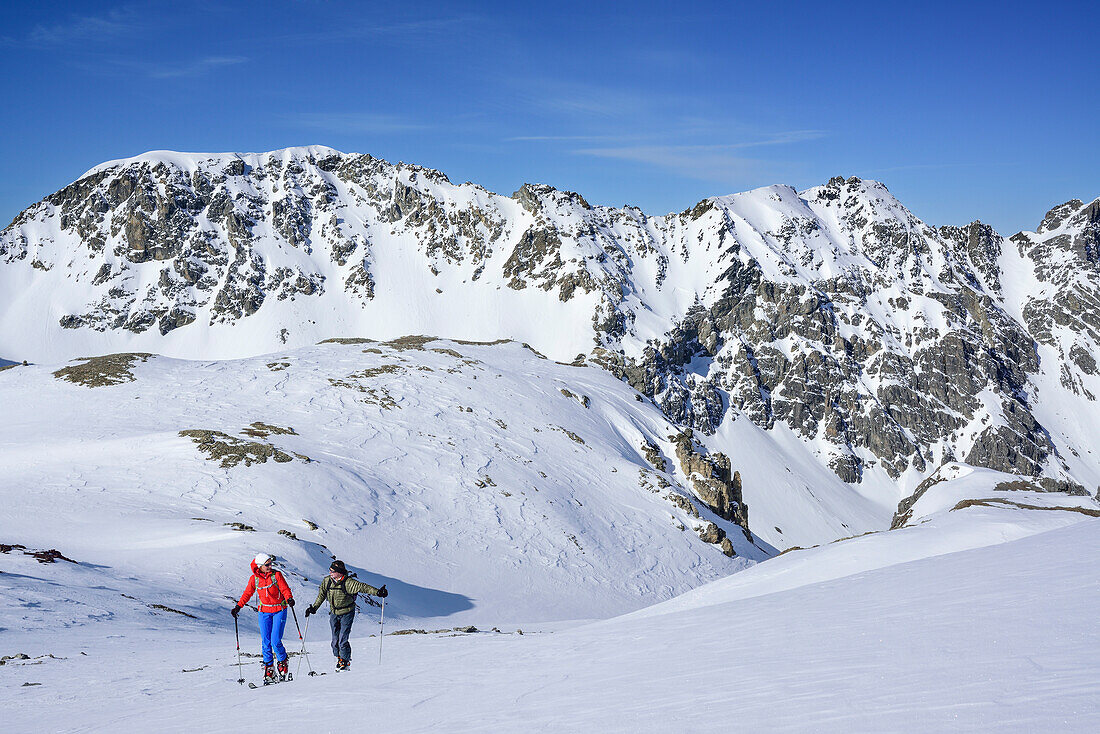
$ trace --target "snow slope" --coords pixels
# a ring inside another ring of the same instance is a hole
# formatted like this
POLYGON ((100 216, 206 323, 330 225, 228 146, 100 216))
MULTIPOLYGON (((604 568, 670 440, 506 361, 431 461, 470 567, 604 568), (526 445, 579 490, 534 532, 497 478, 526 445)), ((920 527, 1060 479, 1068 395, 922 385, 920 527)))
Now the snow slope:
MULTIPOLYGON (((252 691, 235 683, 238 673, 231 629, 165 632, 128 622, 115 626, 116 639, 65 628, 50 635, 5 631, 5 644, 59 657, 14 661, 0 668, 0 696, 10 731, 93 731, 151 727, 164 731, 205 730, 264 731, 271 727, 336 730, 353 721, 391 732, 552 731, 654 732, 729 729, 777 732, 1095 731, 1100 724, 1100 635, 1092 619, 1100 593, 1093 566, 1100 548, 1100 521, 1071 511, 1040 511, 1003 507, 972 507, 938 514, 924 524, 785 555, 641 613, 551 633, 386 636, 379 666, 375 625, 359 622, 353 671, 252 691), (982 540, 959 543, 964 528, 982 540), (999 529, 1010 529, 1000 543, 988 544, 999 529)), ((311 665, 327 668, 326 631, 308 630, 311 665)), ((244 673, 253 680, 257 666, 250 662, 244 673)))
MULTIPOLYGON (((247 578, 247 561, 262 549, 279 556, 302 597, 323 577, 334 554, 376 586, 386 582, 400 600, 391 611, 393 618, 486 624, 606 617, 664 599, 767 558, 769 546, 749 543, 739 527, 714 515, 684 487, 691 485, 672 459, 661 473, 642 454, 647 441, 671 456, 670 436, 678 431, 652 404, 602 370, 556 364, 515 343, 481 345, 415 338, 391 343, 330 343, 237 362, 191 362, 154 356, 117 361, 110 375, 120 383, 90 387, 57 377, 69 368, 92 380, 102 376, 78 360, 67 365, 20 366, 0 372, 0 402, 7 408, 0 429, 0 543, 58 552, 80 563, 40 565, 17 552, 0 555, 0 569, 18 559, 40 573, 0 579, 9 592, 0 605, 25 630, 46 630, 59 623, 78 626, 157 613, 147 605, 158 602, 207 622, 222 617, 247 578), (726 532, 738 557, 731 558, 695 533, 712 523, 726 532), (182 431, 208 431, 214 457, 182 431), (64 587, 63 605, 43 604, 64 587), (226 466, 238 451, 251 462, 226 466)), ((172 624, 187 619, 161 610, 160 622, 172 624)))

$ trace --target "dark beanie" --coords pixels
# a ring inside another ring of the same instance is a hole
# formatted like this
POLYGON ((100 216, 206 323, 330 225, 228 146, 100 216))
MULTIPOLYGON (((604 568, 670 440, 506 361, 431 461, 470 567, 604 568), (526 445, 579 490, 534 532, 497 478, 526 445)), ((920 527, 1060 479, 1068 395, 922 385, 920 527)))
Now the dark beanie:
POLYGON ((343 561, 336 559, 338 560, 334 560, 330 566, 330 570, 338 573, 343 575, 347 575, 347 570, 343 561))

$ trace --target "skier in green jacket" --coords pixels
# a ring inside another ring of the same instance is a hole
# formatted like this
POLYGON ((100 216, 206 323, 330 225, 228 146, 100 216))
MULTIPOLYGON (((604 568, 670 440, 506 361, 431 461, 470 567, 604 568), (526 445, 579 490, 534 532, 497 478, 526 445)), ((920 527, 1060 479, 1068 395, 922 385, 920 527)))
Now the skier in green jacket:
POLYGON ((329 621, 332 634, 332 651, 337 660, 336 671, 345 671, 350 668, 351 658, 351 649, 349 637, 355 615, 357 594, 365 594, 382 598, 388 597, 388 593, 384 584, 380 589, 363 583, 348 575, 345 565, 341 560, 335 560, 331 563, 329 576, 322 581, 316 601, 305 611, 306 617, 317 612, 324 601, 328 600, 330 611, 329 621))

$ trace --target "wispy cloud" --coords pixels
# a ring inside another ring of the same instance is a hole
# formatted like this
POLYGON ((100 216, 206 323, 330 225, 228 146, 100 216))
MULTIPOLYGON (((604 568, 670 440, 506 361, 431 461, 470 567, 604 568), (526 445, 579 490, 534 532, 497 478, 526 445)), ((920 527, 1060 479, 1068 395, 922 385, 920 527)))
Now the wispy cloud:
POLYGON ((727 152, 719 152, 708 146, 638 146, 626 148, 591 149, 572 151, 577 154, 635 162, 662 169, 686 178, 728 184, 736 184, 748 176, 755 175, 768 166, 768 162, 732 155, 727 152))
POLYGON ((877 175, 882 173, 886 173, 911 170, 939 170, 943 169, 977 167, 979 164, 974 163, 939 163, 935 164, 911 164, 872 169, 868 169, 857 171, 857 175, 862 176, 877 175))
POLYGON ((730 184, 740 183, 746 178, 793 165, 787 161, 764 160, 740 155, 738 151, 764 147, 784 145, 817 139, 825 136, 825 132, 817 130, 796 130, 777 133, 756 139, 723 144, 693 145, 635 145, 577 149, 570 152, 574 154, 635 162, 663 169, 687 178, 730 184))
POLYGON ((816 130, 795 130, 775 133, 755 139, 721 144, 619 146, 604 148, 589 148, 572 151, 576 153, 601 157, 632 159, 641 160, 654 154, 703 155, 719 154, 727 151, 750 148, 784 145, 819 139, 826 135, 826 131, 816 130))
POLYGON ((199 76, 222 67, 240 64, 248 61, 247 57, 233 56, 209 56, 172 66, 168 65, 158 65, 147 67, 147 76, 160 79, 192 77, 199 76))
POLYGON ((460 15, 447 17, 427 17, 419 20, 398 22, 365 21, 354 19, 318 30, 304 29, 298 32, 277 36, 270 39, 280 44, 300 42, 330 44, 340 42, 363 40, 395 44, 421 43, 452 34, 480 20, 478 16, 460 15))
POLYGON ((540 80, 512 82, 516 89, 513 101, 543 113, 566 119, 599 120, 621 117, 636 117, 650 114, 660 109, 665 100, 653 94, 591 84, 540 80))
POLYGON ((311 112, 286 115, 284 119, 287 123, 295 127, 341 134, 390 134, 429 129, 430 126, 408 120, 399 116, 381 113, 357 112, 353 113, 335 112, 311 112))
POLYGON ((529 135, 527 136, 517 136, 505 138, 505 142, 556 142, 560 141, 581 142, 622 142, 625 140, 622 136, 610 135, 529 135))
POLYGON ((592 146, 570 151, 581 155, 636 160, 640 162, 713 156, 740 149, 789 145, 826 137, 826 130, 800 129, 772 132, 730 117, 728 112, 715 108, 715 100, 697 95, 639 90, 579 82, 539 79, 535 80, 512 80, 515 103, 528 109, 543 129, 506 137, 505 142, 558 143, 588 143, 592 146))
POLYGON ((78 44, 86 44, 109 40, 140 30, 140 18, 129 7, 113 9, 99 15, 71 15, 65 21, 48 25, 37 24, 23 37, 0 36, 0 44, 7 46, 40 49, 56 49, 78 44))

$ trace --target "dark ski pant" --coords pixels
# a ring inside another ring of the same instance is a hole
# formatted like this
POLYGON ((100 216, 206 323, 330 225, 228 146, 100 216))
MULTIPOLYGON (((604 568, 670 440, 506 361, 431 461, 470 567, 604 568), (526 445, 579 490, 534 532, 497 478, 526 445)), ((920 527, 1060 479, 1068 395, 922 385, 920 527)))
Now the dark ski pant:
POLYGON ((350 662, 351 658, 351 649, 349 638, 356 611, 353 610, 341 615, 330 614, 329 619, 332 636, 332 649, 334 656, 350 662))

